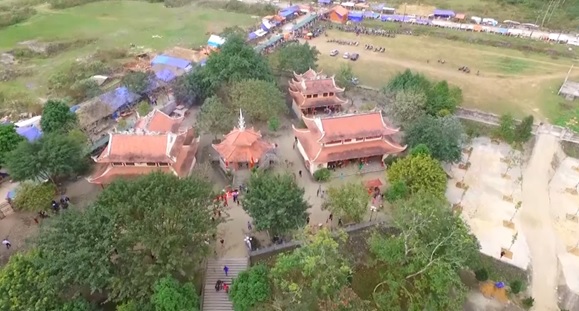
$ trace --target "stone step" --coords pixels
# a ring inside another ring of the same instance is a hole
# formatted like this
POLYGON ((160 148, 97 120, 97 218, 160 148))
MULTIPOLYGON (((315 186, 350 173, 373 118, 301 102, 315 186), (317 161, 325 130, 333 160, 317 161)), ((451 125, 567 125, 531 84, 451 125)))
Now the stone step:
POLYGON ((215 292, 215 283, 220 280, 230 284, 235 277, 242 271, 246 270, 249 264, 248 258, 221 258, 223 259, 210 260, 207 264, 205 283, 203 289, 203 302, 202 311, 233 311, 233 306, 227 294, 223 291, 215 292), (223 269, 226 265, 229 269, 226 277, 223 269))

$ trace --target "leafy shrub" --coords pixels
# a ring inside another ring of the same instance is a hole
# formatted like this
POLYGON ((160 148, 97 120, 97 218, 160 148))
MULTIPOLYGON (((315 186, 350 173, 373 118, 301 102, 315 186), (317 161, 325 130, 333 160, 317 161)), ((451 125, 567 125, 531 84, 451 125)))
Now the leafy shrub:
POLYGON ((268 120, 268 128, 270 131, 275 132, 279 129, 280 125, 280 121, 279 120, 275 115, 268 120))
POLYGON ((522 304, 526 311, 527 310, 528 310, 534 306, 534 298, 532 297, 528 297, 522 300, 522 304))
POLYGON ((514 140, 514 130, 516 121, 512 115, 508 114, 505 114, 500 117, 499 126, 494 132, 494 136, 503 140, 508 143, 512 143, 514 140))
POLYGON ((427 145, 423 144, 419 144, 410 150, 410 155, 413 156, 421 154, 426 155, 431 155, 430 149, 429 149, 427 145))
POLYGON ((514 280, 509 284, 510 286, 510 291, 514 294, 516 294, 520 293, 523 289, 524 285, 522 281, 520 280, 514 280))
POLYGON ((267 301, 270 297, 271 294, 268 277, 269 271, 265 265, 260 264, 240 273, 236 279, 234 280, 230 290, 229 295, 233 303, 235 311, 246 311, 251 310, 253 306, 258 303, 267 301))
POLYGON ((408 189, 405 182, 401 181, 395 181, 386 192, 385 195, 387 201, 391 203, 392 203, 400 199, 403 199, 407 197, 408 193, 408 189))
POLYGON ((475 277, 478 281, 483 282, 488 280, 489 278, 489 273, 487 269, 486 268, 482 268, 475 271, 475 277))
POLYGON ((51 206, 51 202, 54 198, 56 189, 52 183, 47 183, 37 184, 30 182, 24 182, 19 187, 13 204, 17 209, 21 210, 37 212, 43 210, 48 210, 51 206))
POLYGON ((383 160, 384 164, 388 167, 395 163, 396 161, 400 159, 400 157, 394 155, 390 155, 383 160))
POLYGON ((324 182, 328 181, 331 177, 331 172, 329 169, 325 168, 322 168, 314 172, 313 176, 315 180, 320 182, 324 182))
POLYGON ((0 12, 0 28, 9 26, 17 24, 23 22, 27 20, 36 14, 36 9, 28 7, 23 8, 13 8, 6 11, 0 12))

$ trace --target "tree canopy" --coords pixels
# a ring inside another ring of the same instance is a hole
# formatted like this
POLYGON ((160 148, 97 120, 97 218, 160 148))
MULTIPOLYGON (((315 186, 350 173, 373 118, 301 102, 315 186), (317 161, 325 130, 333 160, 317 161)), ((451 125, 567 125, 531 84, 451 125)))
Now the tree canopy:
POLYGON ((281 72, 292 72, 301 73, 305 72, 310 68, 315 70, 317 66, 318 55, 321 53, 313 46, 310 46, 307 42, 303 44, 297 43, 290 43, 286 44, 277 50, 274 54, 269 57, 273 68, 281 72))
POLYGON ((54 184, 50 183, 23 182, 19 185, 13 204, 14 207, 20 210, 31 211, 36 212, 50 209, 52 200, 54 199, 56 191, 54 184))
POLYGON ((245 271, 240 272, 238 276, 234 280, 229 293, 229 297, 231 298, 235 311, 250 311, 256 304, 267 301, 271 295, 271 291, 269 281, 269 270, 265 265, 259 264, 245 271))
POLYGON ((69 211, 57 219, 39 235, 38 248, 50 261, 49 266, 58 279, 54 281, 71 291, 86 287, 92 291, 106 291, 112 301, 125 301, 129 299, 141 302, 148 300, 153 291, 152 284, 168 275, 185 275, 200 264, 200 260, 210 252, 208 242, 216 231, 216 223, 210 220, 212 213, 210 208, 212 199, 211 185, 199 178, 180 179, 170 174, 154 173, 131 181, 119 180, 108 186, 86 212, 69 211))
POLYGON ((393 211, 393 225, 400 230, 400 234, 394 235, 377 233, 370 240, 370 247, 377 260, 389 267, 380 273, 382 281, 374 289, 374 299, 380 310, 461 310, 466 298, 467 289, 461 280, 458 273, 461 268, 472 267, 478 262, 479 243, 460 217, 452 212, 447 201, 441 197, 423 192, 418 192, 407 200, 399 201, 393 211))
POLYGON ((273 116, 277 116, 287 111, 285 103, 284 97, 279 88, 272 82, 261 80, 251 79, 249 80, 241 80, 233 83, 229 91, 229 100, 233 111, 239 111, 240 108, 249 121, 267 121, 273 116))
MULTIPOLYGON (((343 287, 347 286, 349 277, 353 272, 346 258, 340 252, 340 248, 347 239, 347 234, 341 230, 334 234, 325 228, 314 234, 306 234, 302 237, 303 245, 290 253, 284 253, 278 256, 275 265, 270 272, 275 285, 281 290, 281 297, 277 297, 278 301, 289 301, 294 310, 312 310, 311 305, 318 305, 318 302, 328 302, 336 299, 343 287)), ((286 305, 286 310, 290 310, 286 305)))
POLYGON ((144 94, 149 86, 151 80, 149 74, 144 72, 138 71, 133 71, 135 72, 130 72, 123 76, 122 81, 121 79, 121 84, 131 91, 137 94, 144 94))
POLYGON ((446 174, 438 161, 425 154, 419 154, 408 156, 398 160, 391 165, 387 172, 389 182, 393 184, 400 181, 404 183, 408 188, 409 193, 412 194, 423 191, 440 196, 444 196, 447 184, 447 178, 446 174))
POLYGON ((200 130, 207 133, 211 133, 216 135, 226 133, 231 130, 235 123, 235 118, 232 109, 228 108, 217 96, 213 96, 206 99, 200 109, 197 119, 197 125, 200 130))
POLYGON ((433 158, 446 162, 453 163, 461 160, 462 152, 461 151, 465 133, 461 122, 457 118, 452 116, 440 117, 424 116, 411 123, 405 132, 405 139, 407 144, 411 147, 415 147, 421 145, 425 145, 428 149, 433 158))
POLYGON ((16 149, 10 152, 6 158, 6 165, 9 169, 13 180, 21 181, 30 179, 35 180, 39 178, 44 179, 49 179, 53 181, 55 177, 69 176, 75 173, 80 169, 83 159, 83 147, 78 140, 67 135, 53 134, 48 134, 33 142, 21 142, 16 149))
POLYGON ((70 111, 70 109, 66 103, 62 101, 53 100, 49 100, 44 105, 42 113, 42 117, 40 121, 40 125, 44 133, 62 132, 66 132, 70 130, 77 125, 77 119, 75 114, 70 111))
POLYGON ((522 144, 528 141, 532 137, 532 133, 534 122, 534 117, 530 115, 524 118, 521 122, 517 122, 512 115, 508 114, 501 115, 499 127, 495 129, 494 135, 508 143, 513 144, 522 144))
POLYGON ((335 77, 336 83, 339 87, 343 87, 347 90, 351 89, 354 85, 353 81, 354 75, 352 68, 349 64, 342 64, 340 67, 338 72, 335 77))
POLYGON ((390 114, 398 124, 405 126, 412 123, 426 114, 425 108, 427 99, 425 93, 418 90, 410 89, 408 90, 403 90, 397 91, 394 101, 389 107, 389 112, 390 114))
POLYGON ((328 189, 327 204, 327 208, 332 212, 334 216, 341 218, 345 221, 361 222, 366 214, 368 210, 370 200, 370 196, 365 186, 360 181, 354 181, 342 185, 339 187, 331 187, 328 189))
POLYGON ((151 298, 151 303, 155 311, 199 311, 199 297, 193 284, 191 283, 180 284, 178 281, 171 277, 164 277, 157 281, 154 286, 154 292, 151 298))
POLYGON ((7 154, 14 150, 18 147, 19 143, 24 142, 25 138, 21 136, 16 132, 16 127, 12 124, 0 124, 0 164, 6 163, 5 162, 7 154))
POLYGON ((185 105, 187 107, 203 103, 204 99, 212 93, 207 90, 208 86, 204 79, 204 75, 205 69, 203 68, 197 68, 193 71, 176 79, 172 84, 173 93, 177 103, 185 105))
POLYGON ((272 235, 283 234, 306 225, 308 204, 304 198, 304 190, 298 186, 293 177, 287 174, 276 174, 265 172, 257 172, 252 174, 249 180, 248 187, 251 190, 244 196, 243 205, 244 210, 253 218, 256 230, 268 230, 272 235))
POLYGON ((262 80, 272 82, 274 81, 267 59, 256 53, 253 47, 246 43, 242 36, 236 34, 232 34, 227 37, 226 41, 220 48, 220 52, 211 54, 208 58, 205 66, 203 69, 203 80, 209 91, 209 94, 212 94, 225 84, 249 79, 262 80))

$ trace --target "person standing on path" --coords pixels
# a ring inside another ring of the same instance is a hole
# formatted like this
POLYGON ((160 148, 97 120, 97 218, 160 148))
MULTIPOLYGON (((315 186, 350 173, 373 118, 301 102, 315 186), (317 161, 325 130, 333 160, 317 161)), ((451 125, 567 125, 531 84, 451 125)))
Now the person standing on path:
POLYGON ((321 186, 320 184, 317 190, 317 197, 319 197, 321 193, 321 186))
POLYGON ((223 269, 226 276, 228 276, 229 267, 225 265, 223 269))
POLYGON ((11 248, 11 244, 9 240, 6 237, 2 242, 3 245, 5 245, 6 249, 10 249, 11 248))
POLYGON ((300 169, 298 173, 300 178, 302 177, 302 172, 300 169))
POLYGON ((223 249, 224 245, 224 239, 220 239, 221 246, 223 249))
POLYGON ((252 231, 252 226, 250 221, 247 222, 247 227, 249 231, 252 231))

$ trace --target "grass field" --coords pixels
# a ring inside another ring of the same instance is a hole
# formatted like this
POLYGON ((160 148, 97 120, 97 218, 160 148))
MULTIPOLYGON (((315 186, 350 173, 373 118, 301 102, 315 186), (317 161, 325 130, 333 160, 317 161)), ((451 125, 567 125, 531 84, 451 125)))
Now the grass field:
MULTIPOLYGON (((339 38, 360 41, 359 47, 344 46, 326 42, 326 38, 322 37, 311 41, 321 52, 320 65, 328 72, 336 72, 342 64, 350 64, 354 72, 360 79, 361 84, 379 88, 384 86, 393 75, 408 68, 422 73, 433 79, 445 80, 462 88, 464 96, 464 106, 499 113, 511 113, 519 117, 530 113, 542 119, 547 119, 553 122, 574 111, 579 105, 565 101, 556 94, 573 61, 569 59, 553 59, 547 56, 513 50, 470 44, 430 37, 400 36, 389 38, 366 36, 357 37, 353 34, 340 32, 329 32, 329 38, 339 38), (360 52, 360 59, 354 62, 337 57, 329 57, 328 52, 332 49, 337 49, 341 52, 360 52), (377 53, 364 50, 364 44, 385 47, 386 53, 377 53), (457 70, 461 66, 467 66, 472 70, 469 75, 457 70), (443 65, 438 63, 439 58, 447 62, 443 65), (480 70, 480 76, 475 74, 480 70)), ((579 69, 572 75, 579 78, 579 69)))
POLYGON ((52 10, 45 6, 37 7, 39 13, 28 21, 0 30, 0 51, 9 50, 16 47, 20 41, 35 40, 48 42, 64 40, 95 39, 93 43, 82 47, 69 50, 54 57, 25 60, 20 66, 32 68, 35 73, 31 76, 0 84, 0 90, 7 89, 31 92, 38 96, 44 96, 46 92, 46 83, 51 73, 76 59, 89 56, 98 49, 129 48, 131 43, 146 49, 158 50, 177 45, 185 47, 198 47, 205 44, 211 32, 215 33, 229 26, 247 26, 257 22, 248 15, 196 7, 192 6, 170 9, 165 7, 160 3, 154 3, 126 1, 103 1, 63 10, 52 10))

